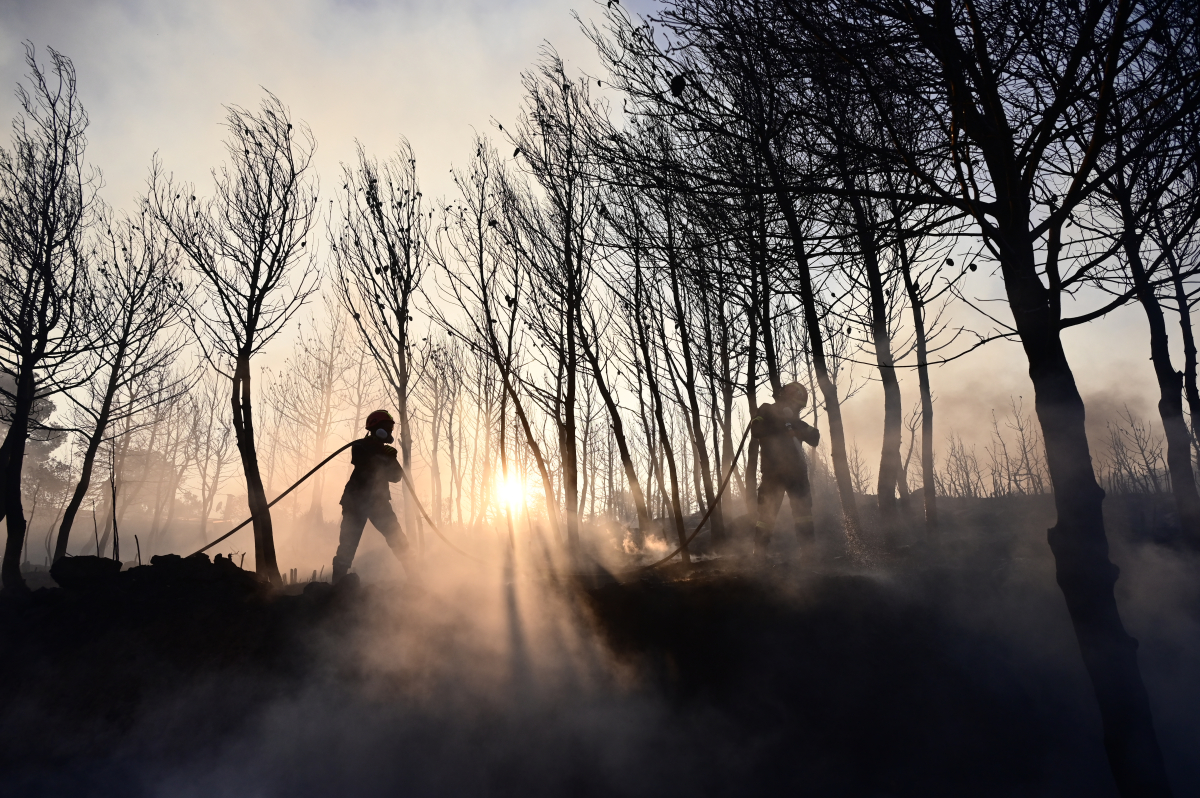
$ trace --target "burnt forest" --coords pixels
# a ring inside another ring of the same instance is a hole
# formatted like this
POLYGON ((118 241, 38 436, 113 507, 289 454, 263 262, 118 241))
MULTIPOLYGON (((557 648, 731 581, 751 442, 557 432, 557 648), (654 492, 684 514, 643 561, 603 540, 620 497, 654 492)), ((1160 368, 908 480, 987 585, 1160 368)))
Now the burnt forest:
POLYGON ((273 3, 213 6, 225 39, 205 40, 200 11, 181 2, 117 22, 115 4, 0 5, 9 136, 0 138, 0 777, 0 796, 815 796, 877 798, 948 796, 1184 797, 1200 793, 1200 400, 1192 309, 1200 297, 1200 14, 1185 0, 609 0, 582 4, 297 3, 316 49, 304 53, 273 3))

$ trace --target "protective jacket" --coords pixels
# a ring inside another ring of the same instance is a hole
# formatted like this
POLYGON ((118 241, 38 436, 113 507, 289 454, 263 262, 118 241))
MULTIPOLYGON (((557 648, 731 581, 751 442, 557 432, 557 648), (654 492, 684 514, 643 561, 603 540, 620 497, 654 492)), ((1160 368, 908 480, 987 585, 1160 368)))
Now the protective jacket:
POLYGON ((820 440, 819 430, 799 419, 798 410, 790 406, 776 403, 766 403, 760 406, 751 426, 752 439, 759 442, 763 474, 806 474, 807 469, 801 452, 796 444, 797 440, 816 446, 820 440))
POLYGON ((351 461, 354 469, 346 484, 341 503, 345 506, 348 502, 363 503, 390 502, 389 483, 399 482, 402 477, 402 468, 397 459, 397 450, 372 435, 355 441, 351 448, 351 461))
POLYGON ((784 496, 788 495, 797 537, 802 545, 810 545, 815 539, 811 490, 805 461, 799 442, 817 445, 820 439, 819 430, 799 419, 798 410, 790 405, 775 403, 768 403, 760 406, 751 424, 752 436, 759 444, 762 464, 762 479, 758 489, 757 520, 755 527, 755 552, 765 552, 769 544, 784 496))

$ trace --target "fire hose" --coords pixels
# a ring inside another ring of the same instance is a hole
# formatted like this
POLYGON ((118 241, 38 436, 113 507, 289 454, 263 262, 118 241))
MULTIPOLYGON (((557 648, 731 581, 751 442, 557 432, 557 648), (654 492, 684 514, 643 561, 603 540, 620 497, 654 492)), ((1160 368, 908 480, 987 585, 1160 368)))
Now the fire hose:
MULTIPOLYGON (((267 505, 267 509, 275 505, 339 454, 352 446, 355 441, 351 441, 333 452, 267 505)), ((193 555, 202 553, 228 538, 251 522, 253 515, 224 534, 193 553, 193 555)))
MULTIPOLYGON (((425 519, 430 525, 437 536, 458 553, 477 562, 482 562, 475 557, 460 548, 442 534, 432 521, 416 494, 408 475, 405 470, 403 477, 405 484, 425 519)), ((268 509, 276 504, 332 460, 338 455, 353 445, 356 441, 351 441, 334 451, 284 491, 267 505, 268 509)), ((232 536, 232 535, 252 522, 253 515, 227 532, 196 551, 191 556, 202 553, 232 536)))
POLYGON ((732 458, 727 472, 712 503, 693 531, 680 546, 664 557, 650 564, 642 566, 637 570, 649 570, 667 562, 686 548, 699 533, 719 503, 730 481, 736 463, 741 454, 752 427, 748 424, 737 449, 732 458))
MULTIPOLYGON (((712 503, 695 528, 682 544, 666 556, 652 563, 638 567, 636 571, 650 570, 667 562, 684 550, 700 532, 718 505, 731 479, 735 465, 740 456, 752 427, 748 424, 737 449, 732 458, 728 469, 712 503)), ((437 536, 452 549, 461 555, 478 563, 483 563, 480 559, 467 552, 448 539, 437 527, 420 501, 411 482, 408 474, 405 470, 402 475, 404 483, 423 517, 437 536)), ((268 504, 268 509, 279 502, 342 452, 351 447, 355 441, 351 441, 330 454, 268 504)), ((202 553, 225 540, 252 522, 252 516, 196 551, 191 556, 202 553)))

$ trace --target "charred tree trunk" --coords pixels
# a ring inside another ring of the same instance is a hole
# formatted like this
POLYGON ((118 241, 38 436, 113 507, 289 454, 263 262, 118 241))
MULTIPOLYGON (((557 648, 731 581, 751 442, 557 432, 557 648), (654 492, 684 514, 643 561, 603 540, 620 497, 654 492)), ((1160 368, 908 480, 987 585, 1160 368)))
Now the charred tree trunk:
MULTIPOLYGON (((748 415, 752 420, 758 413, 757 391, 758 323, 759 316, 756 309, 757 293, 752 291, 748 310, 748 346, 745 389, 748 407, 748 415)), ((759 454, 759 445, 757 440, 752 438, 749 444, 745 469, 745 488, 746 511, 752 520, 757 512, 757 473, 759 454)))
POLYGON ((1137 663, 1137 643, 1125 630, 1116 604, 1114 586, 1119 569, 1110 561, 1102 509, 1104 492, 1095 479, 1085 427, 1085 409, 1062 345, 1058 304, 1038 277, 1027 206, 1002 213, 997 225, 1002 245, 1001 269, 1017 330, 1027 357, 1039 421, 1042 429, 1058 519, 1047 538, 1056 562, 1056 576, 1068 608, 1085 665, 1092 682, 1104 726, 1104 741, 1114 778, 1123 795, 1170 795, 1146 692, 1137 663))
POLYGON ((1132 230, 1132 209, 1122 201, 1122 214, 1125 218, 1122 245, 1134 284, 1138 299, 1146 315, 1150 334, 1151 360, 1154 368, 1160 395, 1158 407, 1167 443, 1167 461, 1175 503, 1185 544, 1192 548, 1200 548, 1200 494, 1197 490, 1191 458, 1193 440, 1183 414, 1183 375, 1174 368, 1171 360, 1165 317, 1141 256, 1142 236, 1132 230))
MULTIPOLYGON (((667 261, 674 312, 679 326, 680 343, 684 364, 684 386, 686 390, 689 414, 688 420, 706 508, 713 507, 716 500, 710 462, 706 445, 696 387, 696 370, 691 349, 692 343, 684 308, 677 250, 674 241, 674 229, 672 213, 669 206, 666 210, 668 244, 667 249, 667 261)), ((724 543, 725 538, 722 514, 719 508, 712 512, 710 520, 712 543, 719 546, 724 543)), ((701 494, 699 484, 696 491, 698 501, 701 494)))
MULTIPOLYGON (((763 358, 767 368, 767 373, 772 395, 783 387, 779 373, 777 352, 774 340, 774 330, 771 303, 772 294, 768 268, 768 251, 765 218, 760 218, 760 236, 759 257, 757 261, 758 271, 759 296, 757 307, 759 313, 761 338, 763 347, 763 358)), ((760 217, 764 214, 760 208, 760 217)))
POLYGON ((643 539, 650 523, 644 495, 636 471, 626 437, 622 420, 614 398, 606 383, 598 358, 598 343, 593 347, 582 324, 582 314, 576 317, 580 326, 579 333, 580 344, 594 376, 594 380, 608 411, 621 462, 630 492, 633 498, 638 519, 639 537, 643 539))
POLYGON ((1166 248, 1164 253, 1170 270, 1179 319, 1184 358, 1183 387, 1187 401, 1191 424, 1192 437, 1196 445, 1200 447, 1200 391, 1197 387, 1197 352, 1190 312, 1190 303, 1179 263, 1171 249, 1166 248))
POLYGON ((862 555, 860 535, 861 524, 854 494, 854 486, 849 467, 843 422, 837 388, 830 375, 824 349, 824 341, 816 305, 807 251, 804 241, 804 235, 787 186, 777 164, 769 142, 763 142, 762 151, 778 202, 785 219, 796 264, 805 323, 811 348, 813 365, 824 400, 830 430, 831 452, 849 550, 856 556, 862 555))
POLYGON ((231 385, 231 402, 236 442, 247 484, 247 499, 251 515, 255 550, 256 573, 276 586, 281 586, 283 582, 278 566, 273 536, 272 520, 259 467, 255 443, 251 397, 250 353, 243 353, 237 359, 231 385))
MULTIPOLYGON (((655 442, 655 435, 643 394, 643 366, 638 353, 638 343, 640 339, 640 331, 634 333, 633 363, 637 381, 637 393, 639 409, 639 418, 646 443, 647 453, 647 483, 649 490, 649 499, 646 512, 653 518, 662 518, 663 497, 666 492, 659 462, 658 451, 655 442), (654 489, 658 487, 659 511, 656 516, 654 510, 654 489)), ((640 551, 644 544, 644 535, 639 535, 635 542, 640 551)), ((663 531, 664 541, 666 538, 665 527, 663 531)))
MULTIPOLYGON (((684 525, 684 516, 680 498, 680 485, 677 467, 665 420, 661 395, 651 368, 647 368, 648 386, 651 392, 653 413, 656 422, 662 455, 665 460, 670 480, 670 504, 676 528, 677 537, 681 550, 681 559, 685 565, 690 565, 690 555, 686 545, 687 535, 684 525)), ((644 352, 644 356, 648 358, 648 352, 644 352)))
MULTIPOLYGON (((712 541, 715 548, 724 545, 726 538, 724 511, 724 495, 719 493, 726 469, 725 460, 731 456, 731 446, 723 442, 731 437, 728 425, 729 408, 723 415, 717 389, 718 366, 713 357, 722 359, 722 369, 726 377, 722 393, 728 392, 728 340, 722 340, 720 345, 713 339, 714 316, 720 317, 724 326, 724 310, 719 302, 714 307, 711 284, 708 276, 704 276, 700 284, 700 296, 704 342, 703 351, 705 359, 704 369, 709 395, 711 431, 714 457, 713 475, 718 492, 715 499, 718 508, 713 514, 720 517, 721 527, 718 537, 716 526, 712 528, 712 541)), ((708 275, 702 265, 701 274, 708 275)), ((711 273, 721 273, 719 267, 711 273)))
MULTIPOLYGON (((736 471, 731 471, 734 467, 733 457, 734 453, 732 434, 734 399, 734 386, 729 321, 726 315, 724 302, 718 305, 718 353, 720 369, 719 373, 721 408, 720 421, 720 471, 722 475, 731 474, 735 483, 740 483, 736 471)), ((739 485, 739 489, 744 495, 745 491, 744 485, 739 485)), ((726 295, 722 289, 722 296, 726 295)))
POLYGON ((573 558, 579 555, 579 513, 580 509, 577 428, 575 415, 577 392, 577 357, 575 337, 575 326, 568 319, 566 349, 566 392, 563 409, 564 417, 560 433, 563 470, 564 503, 567 515, 566 524, 566 538, 568 550, 573 558))
POLYGON ((36 388, 32 370, 27 368, 18 375, 12 422, 0 451, 0 517, 6 520, 7 532, 5 549, 0 573, 5 591, 27 590, 20 568, 20 560, 27 530, 27 525, 23 509, 21 491, 21 481, 26 442, 29 430, 29 420, 34 402, 36 388))
POLYGON ((66 555, 72 526, 88 490, 96 456, 108 426, 112 406, 120 376, 120 365, 123 359, 123 352, 118 350, 114 358, 101 407, 93 430, 88 439, 81 467, 80 478, 64 513, 56 541, 53 559, 55 563, 66 555))
POLYGON ((662 397, 655 371, 654 361, 651 359, 649 338, 644 317, 644 290, 641 268, 635 270, 635 306, 634 310, 640 348, 649 390, 651 395, 652 412, 658 433, 660 455, 665 459, 670 479, 670 502, 683 562, 685 566, 690 565, 690 555, 686 545, 687 537, 683 519, 678 472, 664 417, 662 397))
MULTIPOLYGON (((874 229, 868 218, 861 199, 851 194, 849 201, 852 207, 857 237, 869 290, 872 335, 877 363, 884 394, 884 420, 883 439, 877 484, 877 499, 881 515, 886 519, 894 519, 896 511, 896 494, 901 462, 902 414, 902 401, 893 358, 888 320, 888 310, 874 229)), ((847 174, 845 180, 852 190, 853 185, 847 174)))
POLYGON ((921 410, 921 436, 922 491, 927 535, 931 538, 936 538, 938 531, 938 522, 933 443, 933 404, 928 365, 928 343, 925 322, 925 304, 919 287, 913 277, 906 244, 901 235, 897 242, 902 275, 911 306, 914 329, 921 410))
POLYGON ((115 523, 118 519, 118 512, 115 505, 116 493, 124 495, 123 487, 125 470, 133 435, 133 422, 132 417, 126 417, 124 430, 118 442, 114 440, 110 463, 110 480, 117 489, 115 493, 110 493, 104 501, 109 505, 105 510, 105 526, 100 538, 100 544, 97 556, 101 556, 99 552, 106 550, 110 535, 113 531, 115 523))

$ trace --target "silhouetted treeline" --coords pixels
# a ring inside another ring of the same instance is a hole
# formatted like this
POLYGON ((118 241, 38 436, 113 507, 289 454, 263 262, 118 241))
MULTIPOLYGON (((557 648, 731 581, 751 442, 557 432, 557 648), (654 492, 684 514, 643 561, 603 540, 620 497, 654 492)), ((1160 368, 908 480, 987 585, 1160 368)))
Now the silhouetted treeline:
MULTIPOLYGON (((1196 296, 1200 91, 1195 10, 1179 0, 1139 3, 952 3, 669 0, 643 20, 608 2, 583 28, 606 68, 600 76, 576 74, 548 47, 522 79, 526 97, 513 122, 475 140, 444 199, 423 195, 414 151, 404 138, 390 157, 363 150, 322 193, 312 166, 316 136, 271 93, 258 109, 227 108, 227 158, 208 187, 181 183, 156 159, 137 213, 122 215, 101 205, 84 154, 85 117, 69 60, 51 50, 52 72, 43 71, 30 45, 13 145, 0 156, 1 351, 8 430, 0 455, 0 512, 9 520, 3 584, 21 588, 20 560, 45 535, 45 560, 77 551, 130 555, 116 540, 128 512, 140 519, 142 553, 208 542, 211 524, 253 516, 253 568, 279 583, 274 519, 287 518, 286 559, 328 542, 327 512, 341 475, 324 474, 272 513, 266 503, 357 427, 376 405, 395 409, 402 463, 435 522, 472 541, 513 545, 522 524, 560 545, 574 564, 605 547, 636 558, 685 544, 699 514, 714 508, 704 546, 727 547, 755 512, 758 453, 743 435, 758 407, 787 382, 804 382, 813 398, 807 419, 827 433, 811 464, 818 495, 834 500, 840 528, 822 530, 862 564, 915 530, 936 545, 939 498, 1053 493, 1059 519, 1049 536, 1061 586, 1099 702, 1112 772, 1123 795, 1168 793, 1135 651, 1118 613, 1101 509, 1105 492, 1172 492, 1182 546, 1200 549, 1200 498, 1196 476, 1200 399, 1190 312, 1196 296), (1135 301, 1145 314, 1158 395, 1157 427, 1131 414, 1109 420, 1107 440, 1093 441, 1061 333, 1135 301), (987 444, 935 432, 937 365, 985 350, 1000 338, 1020 343, 1035 391, 1032 406, 978 407, 987 444), (842 406, 869 381, 880 384, 880 450, 864 454, 842 406), (270 371, 254 372, 272 340, 292 353, 270 371), (873 501, 882 536, 866 535, 861 501, 873 501), (1004 287, 1003 304, 979 300, 990 284, 1004 287), (70 434, 71 447, 51 460, 46 447, 70 434), (1183 363, 1168 344, 1175 327, 1183 363)), ((424 546, 423 521, 405 496, 405 525, 424 546)))

